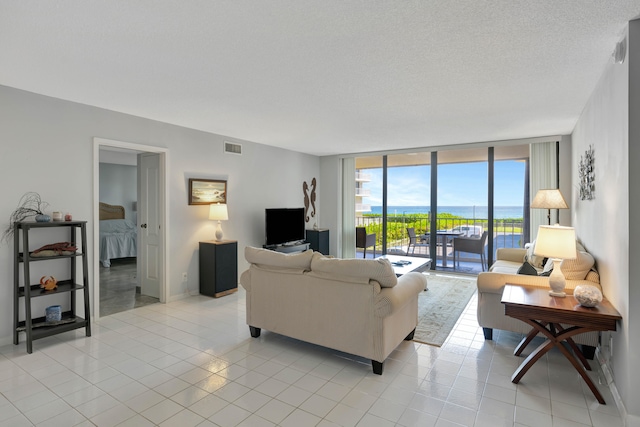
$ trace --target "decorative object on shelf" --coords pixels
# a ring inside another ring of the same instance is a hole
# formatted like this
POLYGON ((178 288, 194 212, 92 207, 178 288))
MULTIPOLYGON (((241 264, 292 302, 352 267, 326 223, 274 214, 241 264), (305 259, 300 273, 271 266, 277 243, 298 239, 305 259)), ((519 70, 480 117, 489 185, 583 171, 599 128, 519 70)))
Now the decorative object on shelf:
POLYGON ((37 222, 50 222, 50 217, 43 212, 50 205, 46 202, 42 201, 41 196, 35 192, 26 192, 21 198, 16 209, 11 213, 8 226, 4 231, 0 240, 0 241, 9 240, 13 235, 14 223, 23 221, 34 216, 37 222))
POLYGON ((311 218, 315 217, 316 211, 315 203, 316 197, 316 188, 317 184, 315 176, 311 182, 311 186, 309 186, 305 180, 303 183, 304 205, 305 207, 305 222, 309 222, 311 218), (309 214, 310 205, 311 207, 311 211, 309 214), (310 193, 308 192, 310 188, 310 193))
POLYGON ((46 214, 39 214, 35 216, 36 223, 37 222, 50 222, 51 220, 51 216, 46 214))
POLYGON ((77 251, 77 247, 69 242, 60 242, 57 243, 45 245, 31 252, 31 256, 34 257, 60 256, 61 255, 71 255, 77 251))
POLYGON ((59 305, 52 305, 54 306, 50 306, 45 309, 45 319, 47 323, 52 322, 60 322, 62 319, 61 306, 59 305))
POLYGON ((223 237, 223 232, 221 226, 221 220, 228 220, 228 214, 227 205, 218 203, 210 205, 209 219, 218 221, 215 236, 216 241, 221 241, 223 237))
POLYGON ((64 217, 65 221, 72 221, 72 217, 71 213, 67 212, 64 217))
POLYGON ((588 307, 595 307, 602 301, 603 297, 602 292, 596 286, 590 285, 578 285, 574 290, 573 294, 575 299, 581 306, 588 307))
POLYGON ((223 180, 191 179, 190 177, 189 182, 189 205, 204 205, 214 203, 219 203, 226 204, 227 200, 227 181, 223 180))
POLYGON ((53 221, 61 221, 63 220, 63 216, 61 212, 57 211, 55 211, 52 213, 52 217, 53 221))
POLYGON ((548 209, 547 219, 548 217, 548 225, 551 225, 551 209, 567 209, 568 207, 566 202, 559 189, 540 189, 536 194, 531 204, 531 208, 548 209))
POLYGON ((49 291, 57 289, 57 280, 52 276, 42 276, 40 280, 40 288, 45 289, 43 290, 49 291))
POLYGON ((592 146, 590 145, 588 150, 586 150, 584 156, 581 156, 579 164, 579 194, 580 200, 593 200, 595 197, 595 187, 594 152, 592 146))
POLYGON ((551 226, 540 225, 539 227, 533 254, 550 258, 553 260, 553 269, 549 277, 549 284, 551 289, 548 295, 559 297, 566 297, 564 290, 566 284, 565 279, 560 266, 562 259, 573 259, 577 258, 575 229, 571 227, 565 227, 557 225, 551 226))

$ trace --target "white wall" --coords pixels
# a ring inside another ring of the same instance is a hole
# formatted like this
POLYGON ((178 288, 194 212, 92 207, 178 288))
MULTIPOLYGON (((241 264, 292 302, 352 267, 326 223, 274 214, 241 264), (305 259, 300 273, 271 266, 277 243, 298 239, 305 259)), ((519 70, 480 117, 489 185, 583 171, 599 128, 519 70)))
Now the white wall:
POLYGON ((123 206, 125 209, 125 218, 135 222, 137 213, 133 211, 133 205, 137 200, 137 167, 133 166, 107 163, 100 163, 99 170, 99 201, 110 204, 123 206))
MULTIPOLYGON (((188 291, 198 291, 198 241, 212 240, 215 224, 208 220, 207 206, 188 206, 187 201, 188 177, 228 179, 229 220, 223 223, 225 237, 239 242, 239 272, 248 267, 242 254, 246 245, 262 245, 264 238, 264 208, 303 206, 302 182, 319 176, 319 157, 312 156, 198 131, 0 86, 0 180, 3 184, 0 205, 0 219, 6 225, 21 196, 28 191, 36 191, 51 204, 50 211, 61 210, 72 212, 74 219, 91 221, 93 201, 93 137, 168 148, 168 185, 170 212, 170 245, 168 255, 170 274, 168 281, 170 297, 183 296, 181 273, 188 272, 188 291), (238 142, 243 146, 243 156, 223 154, 223 140, 238 142)), ((11 242, 0 244, 0 297, 0 344, 10 343, 13 307, 12 272, 13 271, 11 242)), ((322 182, 319 178, 317 203, 318 215, 322 218, 322 182)), ((93 247, 93 224, 88 223, 89 248, 93 247)), ((89 264, 93 266, 95 255, 90 253, 89 264)))
POLYGON ((623 372, 627 380, 625 394, 629 414, 628 421, 628 426, 640 426, 640 376, 637 369, 640 363, 640 313, 638 309, 640 302, 640 273, 637 268, 633 268, 640 258, 640 189, 639 185, 640 181, 640 119, 640 20, 630 21, 629 32, 629 53, 628 57, 629 71, 629 154, 625 164, 629 171, 628 190, 629 212, 628 210, 629 226, 627 237, 629 241, 629 249, 627 260, 629 266, 628 299, 628 308, 635 307, 635 311, 629 308, 626 319, 626 342, 621 343, 621 350, 628 350, 621 362, 626 368, 623 372))
POLYGON ((572 160, 575 167, 572 177, 573 187, 571 198, 573 210, 573 224, 586 247, 595 257, 604 293, 621 314, 623 318, 618 331, 612 334, 613 340, 612 357, 607 361, 613 372, 615 386, 621 396, 628 415, 626 425, 640 425, 640 406, 637 399, 640 394, 640 376, 637 372, 637 361, 640 348, 636 331, 640 330, 640 323, 630 308, 639 304, 640 298, 636 289, 640 274, 634 266, 640 254, 640 225, 637 220, 640 213, 640 207, 638 203, 640 171, 637 166, 640 155, 637 143, 640 132, 638 125, 640 114, 640 95, 637 90, 640 80, 640 23, 633 21, 630 25, 630 44, 632 48, 624 64, 615 64, 609 61, 599 82, 583 111, 572 135, 572 160), (578 192, 579 179, 577 164, 590 146, 594 149, 595 163, 595 200, 581 201, 578 192), (630 87, 635 88, 635 94, 629 98, 630 87), (630 116, 635 126, 630 129, 630 116))

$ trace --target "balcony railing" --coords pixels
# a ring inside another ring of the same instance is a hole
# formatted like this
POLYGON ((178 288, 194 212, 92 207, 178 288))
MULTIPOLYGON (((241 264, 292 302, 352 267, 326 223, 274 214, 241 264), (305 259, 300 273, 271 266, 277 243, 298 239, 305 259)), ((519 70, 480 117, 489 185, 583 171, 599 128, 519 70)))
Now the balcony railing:
MULTIPOLYGON (((387 215, 387 248, 406 247, 409 242, 406 228, 413 227, 418 235, 429 233, 430 227, 430 217, 426 215, 410 215, 387 215)), ((494 239, 494 248, 505 247, 522 247, 526 242, 522 242, 522 232, 524 224, 522 219, 495 219, 493 223, 494 239)), ((469 226, 481 226, 483 231, 488 231, 488 220, 484 219, 460 218, 444 218, 437 218, 437 230, 449 230, 456 227, 469 226)), ((375 233, 377 237, 377 244, 382 245, 382 218, 378 216, 356 217, 356 227, 367 227, 367 233, 375 233)))
POLYGON ((356 204, 355 207, 356 212, 371 212, 371 205, 365 204, 356 204))
POLYGON ((360 172, 356 172, 356 181, 364 182, 368 182, 371 181, 371 174, 364 173, 360 172))
POLYGON ((371 191, 370 189, 360 188, 356 188, 355 191, 355 195, 361 197, 367 197, 371 195, 371 191))

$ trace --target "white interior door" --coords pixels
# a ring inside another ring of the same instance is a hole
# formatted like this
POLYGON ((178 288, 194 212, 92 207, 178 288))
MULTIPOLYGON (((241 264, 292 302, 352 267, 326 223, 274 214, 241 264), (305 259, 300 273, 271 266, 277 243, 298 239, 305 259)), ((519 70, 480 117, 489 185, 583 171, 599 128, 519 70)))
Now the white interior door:
POLYGON ((140 217, 138 223, 139 253, 139 271, 141 294, 153 297, 160 298, 160 290, 163 270, 162 261, 162 247, 163 243, 162 220, 160 201, 160 155, 155 153, 143 153, 138 155, 139 175, 138 183, 139 187, 138 193, 140 200, 138 209, 140 217))

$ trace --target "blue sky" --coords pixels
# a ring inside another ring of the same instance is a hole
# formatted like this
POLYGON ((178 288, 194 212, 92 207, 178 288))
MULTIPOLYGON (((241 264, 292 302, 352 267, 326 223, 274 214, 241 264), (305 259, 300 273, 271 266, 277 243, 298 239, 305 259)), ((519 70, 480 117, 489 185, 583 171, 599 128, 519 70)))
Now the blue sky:
MULTIPOLYGON (((438 190, 439 196, 438 205, 443 206, 487 206, 487 162, 451 164, 438 165, 438 190)), ((430 197, 430 166, 408 166, 389 168, 388 176, 388 206, 422 206, 429 205, 430 197)), ((522 206, 524 197, 524 183, 525 163, 521 161, 496 161, 494 170, 495 178, 494 201, 495 206, 522 206)), ((370 169, 365 172, 371 175, 372 181, 364 184, 364 188, 371 189, 371 197, 364 198, 364 203, 376 206, 382 205, 382 169, 370 169)))

